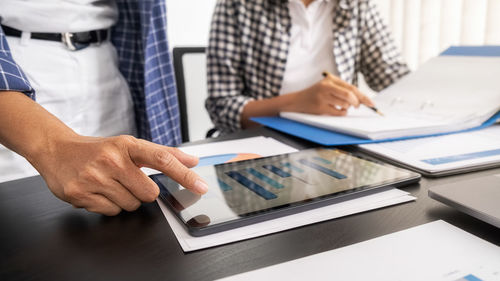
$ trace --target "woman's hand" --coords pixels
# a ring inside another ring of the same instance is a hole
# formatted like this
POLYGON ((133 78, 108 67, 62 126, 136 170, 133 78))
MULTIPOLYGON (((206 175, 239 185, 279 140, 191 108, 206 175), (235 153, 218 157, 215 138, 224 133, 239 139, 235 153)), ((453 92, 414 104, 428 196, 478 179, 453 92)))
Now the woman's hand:
POLYGON ((325 78, 308 88, 297 92, 281 95, 273 98, 249 101, 243 108, 240 121, 243 129, 257 125, 249 119, 252 117, 265 116, 275 116, 282 112, 296 112, 323 115, 328 115, 341 116, 346 115, 347 110, 350 106, 359 107, 360 103, 371 107, 375 105, 370 98, 363 94, 354 86, 329 73, 325 78))
POLYGON ((368 97, 363 94, 354 86, 328 73, 325 78, 305 90, 290 94, 295 96, 294 101, 291 105, 282 111, 288 111, 305 113, 323 115, 328 115, 341 116, 346 115, 349 107, 353 106, 357 108, 362 103, 368 106, 374 106, 373 102, 368 97))

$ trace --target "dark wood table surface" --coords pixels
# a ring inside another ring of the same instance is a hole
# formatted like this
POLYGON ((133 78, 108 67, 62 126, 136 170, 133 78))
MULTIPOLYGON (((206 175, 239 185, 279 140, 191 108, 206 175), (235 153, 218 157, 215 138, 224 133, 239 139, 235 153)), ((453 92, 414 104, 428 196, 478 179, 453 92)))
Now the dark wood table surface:
MULTIPOLYGON (((500 168, 435 179, 424 178, 417 184, 402 188, 418 198, 415 202, 411 202, 314 224, 262 237, 184 254, 157 203, 145 204, 137 211, 130 213, 124 212, 115 217, 107 217, 76 209, 54 197, 47 188, 41 177, 32 177, 0 184, 0 280, 211 280, 303 257, 349 245, 436 220, 441 219, 495 244, 500 246, 500 229, 457 211, 428 197, 426 192, 430 186, 458 181, 500 172, 500 168)), ((259 128, 237 133, 218 140, 222 140, 261 135, 270 136, 298 148, 307 148, 315 145, 263 128, 259 128)))

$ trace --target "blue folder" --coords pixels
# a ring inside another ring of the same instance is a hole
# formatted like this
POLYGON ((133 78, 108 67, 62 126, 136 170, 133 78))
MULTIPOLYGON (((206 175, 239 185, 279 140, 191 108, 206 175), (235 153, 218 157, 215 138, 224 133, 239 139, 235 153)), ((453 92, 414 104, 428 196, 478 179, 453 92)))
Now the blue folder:
MULTIPOLYGON (((381 142, 400 140, 421 137, 444 135, 449 133, 427 135, 377 140, 366 139, 340 133, 312 126, 302 123, 279 117, 255 117, 250 119, 265 126, 276 130, 282 132, 325 146, 336 146, 362 144, 381 142)), ((439 55, 444 56, 500 56, 500 46, 452 46, 439 55)), ((482 126, 451 133, 456 133, 481 129, 491 125, 500 119, 500 111, 481 125, 482 126)))
POLYGON ((440 54, 440 56, 473 56, 492 57, 496 57, 500 56, 500 46, 452 46, 447 49, 440 54))

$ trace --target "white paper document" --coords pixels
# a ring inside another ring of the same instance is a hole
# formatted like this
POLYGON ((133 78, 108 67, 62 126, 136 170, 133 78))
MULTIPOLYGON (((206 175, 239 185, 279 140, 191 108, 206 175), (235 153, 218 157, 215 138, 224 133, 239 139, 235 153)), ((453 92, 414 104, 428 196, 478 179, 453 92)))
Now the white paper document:
POLYGON ((390 281, 395 280, 420 281, 424 280, 449 281, 491 281, 500 280, 500 247, 483 240, 458 228, 440 220, 349 246, 272 266, 229 277, 221 280, 351 280, 390 281))
POLYGON ((464 169, 478 167, 488 167, 496 165, 500 165, 500 125, 498 124, 484 129, 463 133, 399 141, 369 144, 358 146, 363 150, 398 162, 423 171, 427 173, 432 174, 448 171, 452 172, 458 169, 464 169))
POLYGON ((242 158, 245 156, 252 158, 259 157, 263 157, 289 153, 297 152, 298 150, 274 139, 275 138, 260 136, 234 140, 186 146, 179 147, 179 149, 186 153, 197 156, 201 158, 208 157, 212 157, 214 159, 220 156, 224 159, 223 155, 234 154, 238 157, 242 158))
POLYGON ((157 200, 160 207, 175 235, 184 252, 188 252, 216 246, 257 237, 327 220, 349 215, 375 209, 415 200, 416 198, 403 191, 396 189, 392 189, 335 204, 295 214, 242 227, 209 235, 198 237, 194 237, 190 235, 175 216, 161 200, 157 200))
MULTIPOLYGON (((226 141, 194 145, 179 147, 179 149, 186 153, 199 157, 199 161, 198 166, 214 165, 224 163, 257 158, 283 154, 297 152, 298 150, 290 146, 276 140, 270 137, 259 136, 255 137, 226 141)), ((155 174, 160 172, 156 170, 148 168, 141 168, 142 171, 148 175, 155 174)))
POLYGON ((484 57, 445 56, 434 58, 424 64, 416 71, 408 75, 372 99, 377 107, 385 116, 380 116, 364 106, 350 109, 346 117, 325 116, 287 112, 280 113, 282 117, 326 129, 367 139, 382 139, 415 136, 457 131, 479 126, 497 112, 500 108, 500 58, 494 57, 484 57))

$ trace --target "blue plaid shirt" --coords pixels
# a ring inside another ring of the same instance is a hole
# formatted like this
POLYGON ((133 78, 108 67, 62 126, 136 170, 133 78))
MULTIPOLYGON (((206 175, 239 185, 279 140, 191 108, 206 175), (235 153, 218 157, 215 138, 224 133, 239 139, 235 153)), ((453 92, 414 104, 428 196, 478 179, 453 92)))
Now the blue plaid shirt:
MULTIPOLYGON (((175 79, 168 44, 166 28, 166 0, 116 0, 119 11, 119 20, 113 28, 111 39, 117 50, 119 58, 119 67, 123 75, 128 82, 133 99, 137 126, 139 137, 161 144, 173 146, 181 143, 180 120, 175 79)), ((13 59, 3 32, 0 27, 0 90, 21 91, 34 98, 35 92, 22 70, 13 59)))
POLYGON ((9 48, 3 31, 0 26, 0 90, 18 91, 23 92, 28 95, 32 98, 34 98, 34 91, 29 82, 26 76, 19 66, 15 62, 13 59, 9 48))

